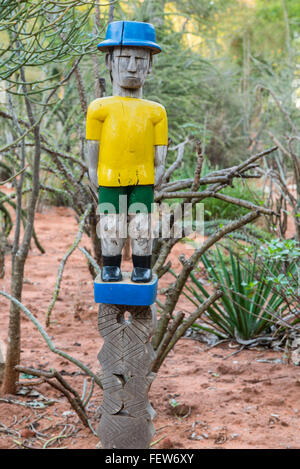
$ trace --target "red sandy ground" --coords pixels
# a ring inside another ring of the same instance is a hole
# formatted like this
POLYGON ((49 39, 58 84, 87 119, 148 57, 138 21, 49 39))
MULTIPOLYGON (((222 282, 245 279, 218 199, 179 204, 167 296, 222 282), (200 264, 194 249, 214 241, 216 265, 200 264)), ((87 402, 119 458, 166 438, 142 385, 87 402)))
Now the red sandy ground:
MULTIPOLYGON (((281 352, 276 352, 263 348, 243 351, 235 355, 230 355, 238 350, 228 343, 209 348, 205 343, 186 338, 180 340, 161 368, 150 390, 150 399, 157 414, 154 423, 157 432, 154 438, 154 448, 190 448, 194 449, 215 448, 300 448, 299 434, 300 416, 300 383, 299 368, 289 363, 281 352), (174 399, 181 404, 181 416, 176 416, 169 400, 174 399)), ((0 449, 28 447, 40 448, 48 442, 47 447, 97 449, 98 438, 85 428, 66 400, 60 393, 44 383, 33 388, 54 401, 53 405, 38 409, 1 401, 9 398, 25 404, 39 399, 35 397, 13 396, 1 396, 0 403, 0 449), (49 440, 63 432, 64 438, 49 440), (38 433, 32 431, 31 422, 38 433)), ((60 295, 51 316, 51 326, 47 331, 56 347, 81 360, 95 372, 99 370, 97 355, 103 343, 97 329, 97 307, 93 300, 93 282, 89 273, 85 257, 77 250, 69 260, 65 269, 60 295)), ((60 261, 76 236, 78 226, 71 208, 47 208, 36 216, 36 232, 47 253, 42 255, 33 244, 26 265, 23 302, 43 325, 46 311, 52 296, 60 261)), ((64 374, 64 378, 81 394, 84 378, 72 364, 50 351, 32 323, 22 315, 22 342, 21 365, 48 370, 53 367, 64 374)), ((0 338, 5 342, 7 337, 9 302, 0 296, 0 338)), ((97 427, 97 411, 102 399, 101 389, 95 389, 88 408, 88 415, 93 426, 97 427)), ((0 288, 10 292, 10 255, 6 259, 6 277, 0 280, 0 288)), ((177 256, 186 249, 182 243, 174 248, 171 258, 174 267, 178 266, 177 256)), ((183 297, 178 307, 184 311, 191 310, 188 303, 183 297)), ((80 245, 90 247, 90 240, 85 236, 80 245)), ((167 284, 169 278, 165 276, 160 288, 167 284)), ((124 263, 123 268, 130 270, 130 263, 124 263)))

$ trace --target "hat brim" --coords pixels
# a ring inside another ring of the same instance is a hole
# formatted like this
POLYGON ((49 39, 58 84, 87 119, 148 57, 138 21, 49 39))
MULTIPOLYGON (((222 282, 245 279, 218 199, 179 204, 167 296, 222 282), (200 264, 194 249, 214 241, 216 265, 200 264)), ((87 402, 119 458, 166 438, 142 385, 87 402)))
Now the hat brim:
POLYGON ((139 47, 148 48, 152 50, 153 54, 156 54, 161 52, 161 48, 156 43, 149 41, 136 41, 138 40, 129 41, 127 40, 119 43, 113 40, 109 39, 97 44, 97 48, 102 51, 107 51, 110 49, 114 47, 121 46, 126 46, 139 47))

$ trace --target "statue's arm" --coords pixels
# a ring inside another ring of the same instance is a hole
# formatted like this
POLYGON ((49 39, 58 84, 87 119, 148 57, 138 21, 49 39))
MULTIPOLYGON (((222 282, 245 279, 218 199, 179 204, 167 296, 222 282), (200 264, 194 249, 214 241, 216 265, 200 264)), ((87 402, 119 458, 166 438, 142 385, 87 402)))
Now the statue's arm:
POLYGON ((99 186, 98 183, 97 169, 98 169, 99 147, 99 141, 97 140, 87 140, 87 158, 88 172, 91 185, 91 186, 93 190, 97 195, 99 186))
POLYGON ((155 158, 154 162, 155 170, 155 185, 156 187, 160 185, 162 181, 165 171, 165 166, 167 151, 167 145, 162 145, 160 146, 155 146, 155 158))

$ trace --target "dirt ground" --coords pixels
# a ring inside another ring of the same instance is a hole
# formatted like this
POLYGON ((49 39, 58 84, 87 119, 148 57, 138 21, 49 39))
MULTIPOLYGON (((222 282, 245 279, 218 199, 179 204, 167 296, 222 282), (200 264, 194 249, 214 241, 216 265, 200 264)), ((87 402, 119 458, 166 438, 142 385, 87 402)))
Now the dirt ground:
MULTIPOLYGON (((163 364, 150 390, 150 400, 157 413, 154 423, 156 431, 152 447, 165 449, 254 448, 268 449, 300 448, 299 430, 300 424, 300 382, 299 367, 294 366, 283 353, 259 347, 237 353, 239 349, 232 342, 210 347, 203 341, 186 338, 181 340, 163 364), (170 402, 178 404, 175 408, 177 416, 170 402)), ((25 447, 44 448, 94 449, 99 448, 98 440, 89 429, 85 428, 62 393, 45 384, 22 387, 18 396, 0 396, 0 449, 15 449, 25 447)), ((64 274, 60 294, 51 316, 51 326, 46 330, 56 347, 81 360, 95 372, 99 370, 97 355, 103 343, 97 329, 97 307, 93 299, 93 284, 84 255, 78 249, 68 261, 64 274)), ((36 230, 40 241, 46 250, 46 254, 41 254, 33 243, 26 265, 23 302, 44 326, 45 314, 53 294, 59 263, 76 236, 78 226, 73 211, 67 208, 46 208, 36 216, 36 230)), ((56 368, 81 396, 84 380, 90 388, 90 380, 66 360, 50 351, 39 333, 30 321, 22 315, 22 342, 21 365, 47 370, 56 368)), ((0 338, 6 343, 9 313, 9 301, 0 296, 0 338)), ((93 428, 97 427, 98 416, 97 411, 102 399, 101 389, 95 389, 88 406, 88 414, 93 428)), ((0 282, 0 288, 10 293, 10 256, 6 255, 6 275, 0 282)), ((172 252, 171 259, 176 269, 178 255, 186 249, 181 243, 172 252)), ((189 312, 190 306, 183 297, 178 308, 189 312)), ((90 247, 90 240, 84 235, 81 246, 90 247)), ((130 263, 124 262, 123 269, 131 270, 130 263)), ((171 279, 166 277, 164 283, 171 279)))

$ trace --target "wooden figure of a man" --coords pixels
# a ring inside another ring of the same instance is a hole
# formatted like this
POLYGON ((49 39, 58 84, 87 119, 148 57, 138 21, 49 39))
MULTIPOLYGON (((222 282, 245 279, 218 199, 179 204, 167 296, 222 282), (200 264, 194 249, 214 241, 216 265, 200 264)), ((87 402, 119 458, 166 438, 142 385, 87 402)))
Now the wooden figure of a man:
POLYGON ((154 185, 159 185, 164 172, 164 167, 167 148, 167 118, 165 108, 159 103, 142 99, 142 92, 145 79, 151 71, 153 55, 158 53, 162 50, 156 43, 154 26, 147 23, 124 21, 117 21, 109 24, 105 40, 98 45, 99 50, 106 52, 106 64, 112 80, 113 96, 96 99, 89 106, 87 115, 86 136, 88 143, 88 159, 89 175, 92 186, 99 195, 100 219, 100 232, 103 262, 101 277, 103 282, 114 282, 122 280, 121 265, 122 249, 127 236, 127 223, 129 222, 129 235, 131 239, 133 269, 131 277, 132 282, 150 282, 152 277, 151 266, 152 242, 150 221, 154 198, 154 185))

